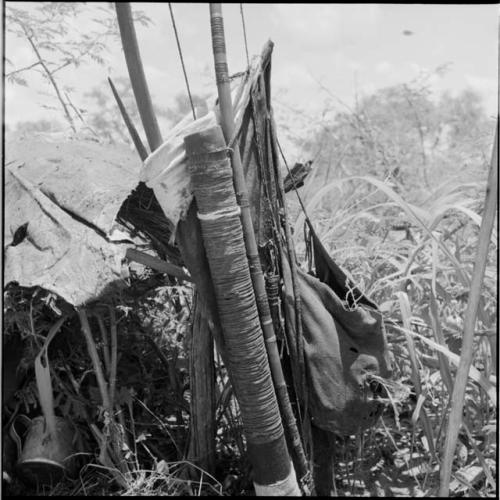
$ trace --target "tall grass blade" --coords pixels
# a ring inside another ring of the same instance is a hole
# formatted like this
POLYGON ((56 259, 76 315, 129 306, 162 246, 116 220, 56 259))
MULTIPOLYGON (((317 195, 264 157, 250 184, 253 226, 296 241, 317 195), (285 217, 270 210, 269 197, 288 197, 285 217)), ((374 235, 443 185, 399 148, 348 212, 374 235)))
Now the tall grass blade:
POLYGON ((479 234, 478 245, 467 308, 465 314, 461 356, 452 396, 452 404, 448 424, 448 432, 446 437, 444 455, 440 473, 440 496, 448 496, 453 458, 462 418, 466 384, 470 367, 472 363, 474 332, 479 303, 481 296, 483 279, 487 261, 490 239, 496 215, 498 190, 498 118, 492 156, 486 189, 484 214, 479 234))
MULTIPOLYGON (((430 298, 429 316, 433 332, 437 342, 441 345, 445 347, 447 346, 441 327, 439 320, 439 313, 437 301, 433 292, 431 289, 430 298)), ((451 395, 453 382, 448 361, 443 353, 437 352, 441 376, 442 379, 451 397, 451 395)))
POLYGON ((49 434, 54 438, 56 431, 56 420, 52 386, 48 356, 48 348, 50 343, 59 330, 66 319, 66 316, 62 316, 53 326, 46 337, 44 345, 35 360, 35 375, 40 405, 43 413, 49 434))
MULTIPOLYGON (((397 330, 406 335, 409 335, 420 340, 436 351, 442 353, 456 366, 458 366, 460 362, 460 357, 445 347, 436 342, 406 328, 403 328, 395 324, 391 324, 391 328, 397 330)), ((496 377, 491 376, 489 380, 485 378, 479 370, 471 365, 468 373, 468 377, 482 387, 483 389, 488 395, 493 405, 497 406, 496 385, 496 377)))
POLYGON ((86 311, 84 307, 80 307, 77 309, 79 316, 82 332, 85 338, 89 355, 90 356, 96 377, 104 408, 111 414, 112 412, 107 384, 104 375, 100 359, 98 355, 96 346, 92 335, 86 311))
MULTIPOLYGON (((424 429, 431 454, 435 457, 435 442, 431 424, 423 406, 425 395, 423 392, 416 352, 414 343, 412 337, 405 333, 412 370, 412 379, 418 399, 418 403, 414 413, 415 420, 414 425, 420 413, 421 414, 424 429)), ((396 293, 398 297, 403 323, 406 330, 411 330, 411 309, 408 297, 406 293, 401 291, 396 293)))
POLYGON ((475 442, 474 437, 464 421, 462 424, 467 434, 470 444, 474 451, 479 462, 485 473, 487 479, 491 487, 496 491, 497 486, 489 467, 485 460, 484 456, 480 450, 475 442))
MULTIPOLYGON (((473 222, 479 226, 481 226, 482 218, 479 214, 468 208, 463 206, 455 206, 454 209, 463 213, 469 217, 473 222)), ((491 238, 490 236, 491 243, 495 246, 497 246, 498 234, 496 230, 492 227, 491 238)))
MULTIPOLYGON (((401 208, 415 224, 423 230, 429 238, 436 240, 440 248, 454 266, 461 281, 464 286, 468 287, 470 283, 468 276, 464 272, 462 266, 444 243, 433 234, 426 220, 430 218, 429 213, 422 208, 412 205, 407 202, 386 183, 370 176, 353 176, 340 179, 336 179, 318 191, 308 204, 306 210, 310 214, 320 201, 322 197, 334 189, 341 189, 342 184, 349 181, 363 181, 371 184, 395 202, 395 204, 401 208)), ((304 220, 304 216, 301 212, 295 225, 296 234, 298 234, 297 228, 300 228, 304 220)))

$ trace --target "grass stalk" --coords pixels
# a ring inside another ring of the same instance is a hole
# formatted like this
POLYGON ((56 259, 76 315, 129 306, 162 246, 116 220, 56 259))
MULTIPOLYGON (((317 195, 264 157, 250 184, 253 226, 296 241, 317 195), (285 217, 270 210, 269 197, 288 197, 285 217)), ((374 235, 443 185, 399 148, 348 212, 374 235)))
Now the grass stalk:
POLYGON ((92 334, 85 309, 81 306, 77 309, 81 324, 83 333, 87 344, 87 348, 93 365, 102 399, 104 408, 111 414, 110 399, 108 389, 95 343, 92 334))
POLYGON ((117 347, 118 343, 117 334, 117 324, 114 306, 109 306, 110 316, 111 347, 111 352, 109 384, 109 389, 110 407, 112 411, 114 407, 115 390, 116 388, 117 368, 117 362, 118 352, 117 347))
POLYGON ((95 314, 99 327, 101 334, 103 345, 102 349, 103 353, 104 364, 106 369, 106 372, 109 377, 110 371, 110 362, 109 345, 109 341, 107 331, 102 317, 99 313, 95 314))
MULTIPOLYGON (((445 347, 447 346, 439 319, 439 313, 437 301, 433 292, 431 289, 430 296, 430 311, 429 315, 431 322, 433 332, 437 342, 445 347)), ((453 381, 448 361, 442 353, 438 352, 439 367, 442 379, 451 396, 453 381)))
MULTIPOLYGON (((405 328, 399 326, 395 324, 391 324, 391 327, 398 331, 402 332, 405 336, 409 335, 420 340, 437 352, 443 353, 455 366, 458 366, 460 362, 460 357, 451 351, 446 347, 443 346, 431 339, 429 339, 422 335, 405 328)), ((488 395, 492 404, 496 406, 497 404, 496 387, 496 379, 493 383, 489 380, 476 368, 473 365, 469 367, 468 377, 478 384, 488 395)))
POLYGON ((40 404, 45 420, 49 434, 54 437, 56 433, 56 419, 54 407, 54 403, 52 386, 48 356, 48 348, 51 341, 60 329, 67 317, 63 316, 51 328, 46 338, 44 345, 35 360, 35 373, 39 399, 40 404))
POLYGON ((440 496, 447 497, 449 493, 449 489, 453 459, 459 431, 461 425, 467 379, 473 356, 473 349, 474 331, 480 298, 482 293, 483 279, 487 261, 491 234, 496 216, 498 189, 498 119, 496 130, 491 163, 488 177, 485 200, 485 208, 479 234, 478 247, 474 266, 468 303, 465 313, 461 355, 452 395, 452 404, 449 419, 443 459, 440 472, 440 496))
MULTIPOLYGON (((419 370, 415 346, 412 337, 405 333, 405 336, 407 341, 412 371, 412 380, 419 403, 417 405, 416 410, 414 413, 414 425, 418 419, 420 413, 421 415, 424 429, 431 454, 435 457, 435 441, 431 425, 423 404, 425 398, 425 394, 422 388, 422 384, 420 378, 419 370)), ((407 294, 404 292, 397 292, 404 326, 406 330, 411 330, 411 310, 409 300, 407 294)))

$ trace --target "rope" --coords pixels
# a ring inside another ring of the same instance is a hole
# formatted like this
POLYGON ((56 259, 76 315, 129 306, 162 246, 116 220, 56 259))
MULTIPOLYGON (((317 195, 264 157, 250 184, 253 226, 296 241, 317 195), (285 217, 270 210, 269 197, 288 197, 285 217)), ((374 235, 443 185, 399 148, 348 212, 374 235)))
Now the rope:
POLYGON ((244 38, 245 48, 247 63, 247 67, 249 68, 250 66, 248 48, 247 37, 246 32, 245 17, 244 19, 243 5, 244 4, 240 3, 240 11, 242 22, 244 38))
POLYGON ((271 315, 275 329, 276 334, 279 339, 284 342, 287 347, 288 343, 285 334, 285 328, 284 319, 281 313, 281 305, 280 294, 281 278, 279 274, 274 274, 266 273, 265 278, 266 290, 270 308, 271 315))
POLYGON ((197 216, 199 220, 214 220, 219 218, 230 217, 241 214, 241 210, 239 206, 235 207, 237 208, 230 207, 204 214, 198 213, 197 216))
POLYGON ((309 272, 311 272, 312 268, 313 257, 312 240, 312 236, 311 231, 313 230, 313 226, 302 201, 301 197, 298 192, 298 188, 296 186, 295 179, 289 167, 285 157, 278 139, 276 137, 276 140, 281 156, 286 167, 292 183, 295 192, 305 217, 306 223, 304 226, 304 239, 306 254, 306 260, 308 264, 309 272), (308 232, 306 229, 307 225, 309 230, 308 232))
POLYGON ((192 98, 190 88, 186 71, 182 52, 179 39, 174 17, 173 11, 170 2, 168 2, 169 7, 171 19, 174 31, 180 59, 181 63, 188 94, 194 120, 196 120, 196 115, 192 98))

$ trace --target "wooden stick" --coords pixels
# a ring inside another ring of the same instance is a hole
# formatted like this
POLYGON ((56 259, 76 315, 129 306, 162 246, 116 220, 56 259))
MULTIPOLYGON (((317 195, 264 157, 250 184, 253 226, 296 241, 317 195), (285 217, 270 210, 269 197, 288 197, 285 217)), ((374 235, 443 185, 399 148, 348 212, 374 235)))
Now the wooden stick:
MULTIPOLYGON (((190 403, 191 427, 189 454, 189 459, 201 468, 211 474, 215 472, 215 462, 216 450, 215 443, 216 427, 215 416, 216 410, 214 385, 215 379, 214 346, 213 337, 208 325, 206 309, 207 305, 204 297, 195 291, 193 299, 193 321, 191 327, 189 346, 190 381, 191 397, 190 403)), ((200 476, 195 469, 194 473, 198 480, 200 476)))
MULTIPOLYGON (((289 223, 288 211, 284 194, 284 182, 281 174, 278 153, 274 146, 272 152, 274 162, 276 166, 275 171, 279 192, 282 193, 281 200, 281 207, 283 211, 283 224, 285 232, 285 237, 291 277, 294 305, 296 334, 295 345, 295 360, 298 370, 298 380, 295 381, 300 392, 303 406, 303 412, 301 424, 302 438, 306 445, 312 443, 312 435, 308 435, 305 419, 307 419, 308 407, 308 396, 306 382, 302 317, 302 303, 300 295, 296 255, 292 236, 289 223)), ((298 471, 305 485, 307 482, 312 491, 314 488, 314 479, 309 473, 307 459, 295 419, 292 425, 289 426, 290 432, 294 438, 293 442, 296 458, 298 471)), ((270 115, 270 124, 271 144, 277 145, 276 129, 272 109, 270 115)))
POLYGON ((116 2, 115 5, 120 32, 123 47, 130 79, 143 125, 151 151, 156 150, 163 142, 152 104, 151 98, 147 84, 141 59, 135 30, 131 10, 130 3, 126 2, 116 2))
POLYGON ((110 85, 111 89, 116 101, 125 124, 127 128, 141 160, 143 161, 148 157, 148 153, 135 127, 130 118, 120 97, 110 77, 108 77, 108 81, 110 85))
MULTIPOLYGON (((216 297, 228 360, 228 369, 240 406, 245 434, 247 439, 247 452, 254 469, 254 483, 257 494, 278 491, 283 494, 300 494, 286 445, 276 394, 273 385, 265 342, 276 343, 276 338, 265 340, 258 320, 257 301, 255 296, 243 238, 243 232, 233 184, 233 172, 226 152, 225 141, 221 128, 217 126, 186 136, 184 141, 203 237, 216 297)), ((264 289, 264 300, 268 301, 264 289)))
MULTIPOLYGON (((152 152, 161 145, 162 141, 147 89, 130 13, 130 5, 117 3, 116 7, 129 72, 141 117, 152 152), (127 52, 125 47, 128 42, 131 46, 127 52), (141 105, 142 100, 146 102, 141 105)), ((201 239, 199 224, 196 218, 195 211, 190 210, 186 219, 178 224, 177 240, 181 248, 181 253, 188 268, 197 281, 196 285, 207 301, 207 318, 203 321, 209 321, 215 336, 221 344, 220 325, 213 295, 213 289, 203 248, 199 246, 201 239)), ((192 283, 193 279, 180 268, 133 249, 129 249, 126 257, 149 267, 192 283)), ((215 415, 211 414, 206 415, 208 419, 213 419, 215 415)), ((207 443, 207 447, 215 446, 215 441, 211 444, 207 443)), ((192 432, 197 432, 196 427, 192 432)), ((211 389, 213 393, 213 384, 211 389)))
POLYGON ((211 3, 210 8, 212 39, 215 69, 222 129, 226 141, 233 152, 232 156, 233 180, 238 204, 241 210, 241 217, 244 239, 257 306, 275 388, 286 425, 291 426, 295 424, 279 354, 266 291, 251 215, 249 199, 238 143, 229 144, 233 138, 235 129, 230 87, 230 83, 225 44, 225 39, 221 3, 211 3))
POLYGON ((474 332, 479 303, 483 288, 483 279, 487 261, 491 233, 494 223, 496 214, 498 190, 498 118, 497 123, 491 163, 488 177, 485 200, 485 207, 478 238, 478 247, 472 275, 470 293, 464 320, 464 328, 461 355, 451 399, 452 403, 448 424, 448 430, 445 443, 444 455, 440 473, 440 489, 439 496, 445 497, 449 496, 449 486, 454 455, 459 431, 462 421, 462 413, 469 370, 472 363, 474 332))
POLYGON ((131 248, 128 248, 126 254, 126 258, 156 270, 170 275, 189 282, 192 282, 192 278, 188 275, 179 267, 158 258, 131 248))

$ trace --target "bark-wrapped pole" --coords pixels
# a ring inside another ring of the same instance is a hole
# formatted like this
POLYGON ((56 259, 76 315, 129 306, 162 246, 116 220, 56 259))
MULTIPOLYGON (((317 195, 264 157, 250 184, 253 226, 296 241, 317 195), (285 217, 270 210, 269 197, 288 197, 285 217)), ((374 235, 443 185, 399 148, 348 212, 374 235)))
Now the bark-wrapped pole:
POLYGON ((292 409, 277 347, 276 339, 261 266, 257 243, 253 226, 248 193, 238 145, 234 137, 235 128, 231 98, 230 83, 226 52, 222 8, 220 3, 209 3, 210 11, 212 42, 220 112, 220 122, 225 139, 232 149, 232 164, 234 188, 236 192, 236 198, 241 211, 241 220, 245 246, 262 329, 267 347, 270 366, 284 421, 291 439, 291 445, 295 454, 298 474, 305 491, 309 478, 307 462, 294 415, 292 409))
POLYGON ((249 459, 254 469, 254 482, 257 495, 301 495, 287 448, 260 323, 247 259, 240 218, 240 209, 237 203, 233 185, 233 174, 222 130, 217 126, 186 137, 184 141, 196 200, 203 239, 213 284, 224 340, 225 358, 228 362, 228 370, 240 407, 247 444, 249 459))

